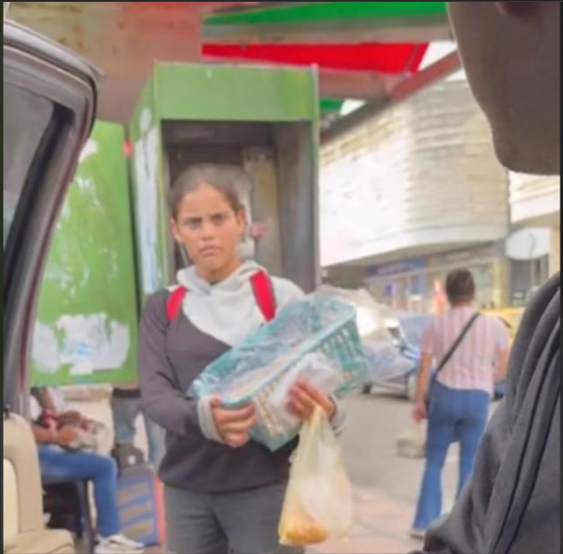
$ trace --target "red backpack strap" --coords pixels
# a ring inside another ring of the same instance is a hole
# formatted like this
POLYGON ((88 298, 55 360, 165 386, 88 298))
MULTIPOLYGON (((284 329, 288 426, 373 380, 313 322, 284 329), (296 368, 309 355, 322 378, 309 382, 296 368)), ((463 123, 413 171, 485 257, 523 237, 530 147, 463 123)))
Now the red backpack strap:
POLYGON ((267 322, 269 322, 273 320, 276 314, 276 304, 273 286, 270 278, 267 273, 263 271, 259 271, 252 276, 251 281, 252 286, 257 304, 267 322))
POLYGON ((182 286, 178 286, 172 291, 170 293, 167 299, 166 310, 167 316, 170 322, 174 320, 177 317, 182 305, 184 299, 187 292, 186 288, 182 286))

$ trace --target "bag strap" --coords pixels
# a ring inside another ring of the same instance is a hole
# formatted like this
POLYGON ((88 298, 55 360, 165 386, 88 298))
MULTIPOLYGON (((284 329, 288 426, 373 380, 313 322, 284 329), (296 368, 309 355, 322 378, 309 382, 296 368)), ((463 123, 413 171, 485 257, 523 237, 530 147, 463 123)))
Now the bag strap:
POLYGON ((478 311, 471 318, 465 326, 460 334, 447 353, 446 353, 437 367, 435 373, 438 374, 445 366, 449 361, 475 322, 481 315, 478 311))
MULTIPOLYGON (((266 321, 269 322, 273 320, 276 314, 276 304, 274 292, 271 280, 268 274, 262 270, 252 276, 251 282, 256 302, 266 321)), ((188 289, 182 286, 179 286, 171 291, 167 299, 166 308, 166 312, 169 322, 175 320, 179 313, 188 289)))
POLYGON ((275 318, 276 312, 276 304, 274 292, 271 280, 268 274, 263 271, 259 271, 251 277, 251 282, 256 302, 266 321, 269 322, 275 318))
POLYGON ((172 291, 171 291, 167 299, 166 308, 166 312, 169 322, 175 320, 178 315, 184 299, 188 291, 184 286, 179 286, 172 291))

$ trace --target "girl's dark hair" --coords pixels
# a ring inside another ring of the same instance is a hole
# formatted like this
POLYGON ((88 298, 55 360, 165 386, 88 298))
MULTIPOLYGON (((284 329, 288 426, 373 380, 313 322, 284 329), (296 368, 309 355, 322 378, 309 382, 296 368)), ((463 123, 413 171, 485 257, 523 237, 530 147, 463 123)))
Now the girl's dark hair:
POLYGON ((239 192, 245 189, 249 190, 252 186, 251 179, 245 171, 235 165, 219 164, 198 164, 187 169, 177 178, 168 195, 168 205, 172 218, 177 219, 179 206, 185 195, 196 190, 205 184, 212 187, 223 195, 235 213, 245 209, 240 199, 239 192))
POLYGON ((474 279, 472 273, 465 269, 460 269, 452 272, 447 276, 446 283, 446 294, 449 301, 452 306, 456 306, 466 304, 471 302, 474 300, 476 292, 474 279))

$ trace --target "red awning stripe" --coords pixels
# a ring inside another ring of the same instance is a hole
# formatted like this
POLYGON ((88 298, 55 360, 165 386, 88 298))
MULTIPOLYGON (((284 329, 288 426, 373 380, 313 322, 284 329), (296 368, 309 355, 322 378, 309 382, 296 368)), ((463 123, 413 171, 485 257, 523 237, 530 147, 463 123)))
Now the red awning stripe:
POLYGON ((367 43, 363 44, 322 45, 294 44, 272 45, 274 44, 256 45, 203 44, 202 50, 203 56, 225 59, 231 58, 241 60, 258 61, 301 66, 315 64, 325 69, 372 71, 380 73, 393 75, 409 72, 415 73, 419 68, 428 48, 428 44, 395 44, 367 43))

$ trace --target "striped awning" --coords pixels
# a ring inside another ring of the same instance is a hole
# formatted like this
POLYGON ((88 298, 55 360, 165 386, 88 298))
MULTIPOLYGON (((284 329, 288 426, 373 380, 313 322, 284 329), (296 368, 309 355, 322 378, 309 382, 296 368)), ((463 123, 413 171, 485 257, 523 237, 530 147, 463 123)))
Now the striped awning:
MULTIPOLYGON (((431 42, 451 39, 445 2, 270 2, 248 7, 232 7, 212 13, 205 18, 203 27, 202 58, 210 60, 307 66, 314 65, 319 68, 321 94, 325 97, 322 103, 323 111, 336 111, 341 103, 336 99, 355 98, 378 103, 398 96, 409 81, 408 91, 413 89, 409 82, 419 71, 431 42)), ((446 72, 456 65, 455 61, 440 66, 446 72)), ((434 71, 430 80, 440 77, 440 71, 434 71)), ((414 82, 425 86, 428 81, 424 78, 414 82)))

